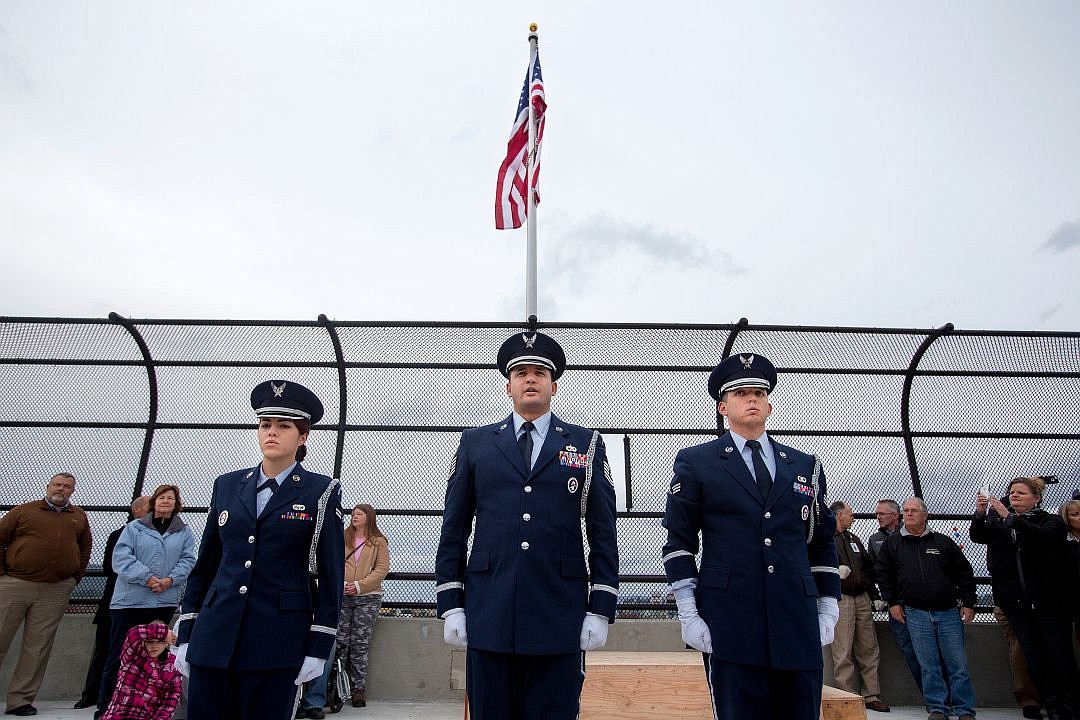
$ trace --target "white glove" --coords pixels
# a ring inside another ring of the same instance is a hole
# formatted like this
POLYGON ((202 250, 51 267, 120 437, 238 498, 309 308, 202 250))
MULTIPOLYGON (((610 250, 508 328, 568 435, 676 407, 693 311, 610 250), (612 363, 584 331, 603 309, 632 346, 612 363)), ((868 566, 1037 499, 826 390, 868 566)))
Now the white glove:
POLYGON ((190 677, 190 666, 186 659, 188 643, 184 643, 177 646, 173 649, 174 659, 173 666, 183 677, 190 677))
POLYGON ((592 613, 586 613, 583 622, 579 640, 581 651, 588 651, 596 650, 602 647, 606 644, 608 633, 608 617, 592 613))
POLYGON ((712 653, 712 643, 710 630, 705 622, 698 614, 695 599, 691 591, 686 597, 676 598, 681 629, 681 635, 684 642, 691 647, 705 653, 712 653))
POLYGON ((444 616, 444 629, 443 633, 445 642, 463 649, 467 647, 467 639, 466 618, 465 613, 463 608, 456 608, 447 612, 444 616))
POLYGON ((817 600, 818 622, 819 626, 820 644, 823 646, 831 644, 834 639, 835 626, 839 618, 839 607, 837 599, 832 597, 819 597, 817 600))
POLYGON ((305 682, 318 678, 322 675, 325 666, 326 660, 309 656, 305 656, 302 666, 297 677, 293 683, 298 686, 305 682))
POLYGON ((873 607, 875 611, 880 612, 885 612, 888 608, 887 603, 883 600, 873 600, 873 607))
POLYGON ((849 577, 851 573, 851 569, 850 566, 844 565, 842 564, 838 566, 838 571, 840 579, 845 579, 849 577))

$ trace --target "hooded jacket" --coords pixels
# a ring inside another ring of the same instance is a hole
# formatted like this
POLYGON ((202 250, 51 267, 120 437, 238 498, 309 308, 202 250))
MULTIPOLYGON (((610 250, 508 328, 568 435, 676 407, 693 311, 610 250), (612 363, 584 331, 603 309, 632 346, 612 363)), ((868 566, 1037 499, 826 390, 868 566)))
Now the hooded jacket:
POLYGON ((179 605, 182 587, 196 562, 192 529, 177 515, 173 515, 167 531, 162 535, 153 525, 152 513, 131 522, 124 527, 112 556, 112 566, 118 577, 110 605, 110 609, 166 607, 179 605), (156 594, 145 584, 151 576, 172 578, 173 583, 170 588, 156 594))

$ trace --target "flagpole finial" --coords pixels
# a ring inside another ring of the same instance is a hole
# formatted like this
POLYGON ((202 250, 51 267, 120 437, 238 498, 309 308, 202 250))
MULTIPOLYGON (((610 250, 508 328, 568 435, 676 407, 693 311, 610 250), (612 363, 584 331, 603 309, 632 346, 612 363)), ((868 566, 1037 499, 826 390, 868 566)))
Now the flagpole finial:
POLYGON ((538 27, 537 23, 533 22, 534 23, 530 23, 529 28, 530 32, 534 33, 538 31, 538 27))

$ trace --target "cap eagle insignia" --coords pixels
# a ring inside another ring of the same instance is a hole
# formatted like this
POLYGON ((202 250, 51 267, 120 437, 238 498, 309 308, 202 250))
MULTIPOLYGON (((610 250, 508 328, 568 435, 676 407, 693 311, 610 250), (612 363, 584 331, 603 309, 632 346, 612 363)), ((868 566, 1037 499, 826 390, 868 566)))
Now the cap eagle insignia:
POLYGON ((755 356, 751 355, 748 357, 744 357, 740 354, 739 359, 745 369, 750 369, 755 358, 755 356))
POLYGON ((533 348, 536 340, 538 336, 534 333, 532 337, 527 337, 523 332, 522 337, 526 348, 533 348))
POLYGON ((283 382, 279 385, 275 385, 272 381, 270 381, 271 387, 275 397, 282 397, 284 391, 287 383, 283 382))

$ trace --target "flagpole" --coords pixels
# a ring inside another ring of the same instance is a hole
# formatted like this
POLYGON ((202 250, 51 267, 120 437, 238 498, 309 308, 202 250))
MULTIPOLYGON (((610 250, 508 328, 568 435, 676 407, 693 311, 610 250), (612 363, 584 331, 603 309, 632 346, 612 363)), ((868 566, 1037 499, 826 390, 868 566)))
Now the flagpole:
MULTIPOLYGON (((528 152, 526 184, 527 198, 527 246, 526 269, 526 318, 533 323, 537 314, 537 232, 536 199, 532 187, 532 181, 534 170, 536 130, 533 104, 530 97, 528 104, 528 152)), ((537 23, 531 23, 529 36, 530 50, 527 80, 531 92, 533 62, 538 50, 537 23)))

